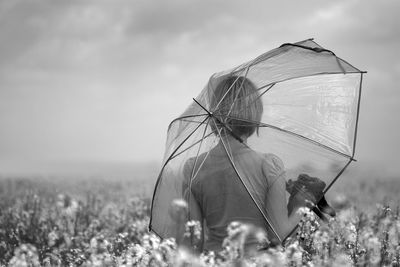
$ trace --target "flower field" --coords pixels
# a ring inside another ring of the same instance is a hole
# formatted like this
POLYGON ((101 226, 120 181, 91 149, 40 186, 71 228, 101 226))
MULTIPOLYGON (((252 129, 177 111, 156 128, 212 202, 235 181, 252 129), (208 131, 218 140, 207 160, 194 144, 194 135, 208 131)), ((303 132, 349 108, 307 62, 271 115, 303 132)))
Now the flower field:
MULTIPOLYGON (((397 191, 392 189, 399 186, 396 182, 363 184, 348 188, 352 193, 330 196, 331 203, 338 210, 338 215, 327 223, 322 222, 306 209, 302 210, 303 218, 296 232, 284 247, 271 243, 262 232, 250 226, 237 223, 231 224, 228 229, 229 236, 224 243, 224 249, 218 253, 211 252, 199 254, 184 246, 178 246, 173 239, 162 240, 147 231, 149 216, 150 195, 149 188, 142 189, 142 182, 128 183, 123 181, 91 180, 33 179, 1 178, 0 186, 0 266, 304 266, 400 266, 400 211, 395 204, 397 191), (383 201, 384 204, 371 204, 373 200, 367 200, 366 196, 374 196, 374 191, 388 192, 393 201, 383 201), (245 251, 242 246, 248 236, 258 236, 261 249, 252 251, 245 251), (364 203, 363 208, 357 203, 364 203)), ((193 239, 197 238, 198 223, 188 222, 186 236, 193 239)))

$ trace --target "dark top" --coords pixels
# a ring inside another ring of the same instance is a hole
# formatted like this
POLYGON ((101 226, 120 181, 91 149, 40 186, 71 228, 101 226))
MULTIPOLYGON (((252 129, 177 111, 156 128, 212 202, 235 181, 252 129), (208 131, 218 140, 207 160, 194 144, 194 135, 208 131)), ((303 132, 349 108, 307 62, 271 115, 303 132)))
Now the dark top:
POLYGON ((205 242, 205 249, 212 250, 220 250, 223 239, 228 235, 226 229, 230 222, 234 221, 238 221, 251 224, 269 231, 270 229, 262 213, 268 217, 266 209, 267 191, 283 173, 283 165, 280 159, 276 156, 272 154, 260 154, 241 144, 231 147, 232 163, 229 158, 221 143, 214 148, 210 152, 205 160, 207 153, 201 154, 198 158, 196 164, 196 168, 193 173, 194 158, 189 159, 185 165, 184 173, 185 177, 189 177, 199 169, 198 173, 192 180, 191 191, 200 208, 201 216, 205 219, 208 232, 208 238, 205 242), (199 168, 204 159, 204 164, 199 168))

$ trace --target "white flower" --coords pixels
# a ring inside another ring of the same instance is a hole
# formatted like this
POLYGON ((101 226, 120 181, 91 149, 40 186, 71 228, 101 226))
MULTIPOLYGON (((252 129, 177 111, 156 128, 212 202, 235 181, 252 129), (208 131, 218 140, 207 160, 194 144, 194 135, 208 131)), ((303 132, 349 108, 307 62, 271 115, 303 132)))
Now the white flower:
POLYGON ((186 201, 182 199, 174 199, 171 204, 168 211, 170 213, 169 214, 174 221, 179 223, 184 221, 186 219, 188 210, 188 205, 186 201))
POLYGON ((191 220, 192 221, 188 221, 185 225, 185 231, 184 236, 187 237, 191 237, 191 236, 197 240, 200 240, 201 238, 201 234, 202 230, 201 225, 199 221, 191 220))

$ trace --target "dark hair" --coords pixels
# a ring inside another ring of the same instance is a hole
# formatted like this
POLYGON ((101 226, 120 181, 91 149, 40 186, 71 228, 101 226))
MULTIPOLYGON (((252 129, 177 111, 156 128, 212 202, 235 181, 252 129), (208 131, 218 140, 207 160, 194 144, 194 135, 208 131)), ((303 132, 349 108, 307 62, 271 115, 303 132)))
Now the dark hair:
POLYGON ((217 130, 228 127, 236 137, 244 136, 249 137, 257 130, 258 135, 258 127, 263 111, 263 107, 260 95, 255 86, 248 78, 240 76, 230 76, 218 84, 213 92, 210 101, 211 110, 217 119, 216 121, 217 129, 212 122, 211 126, 213 130, 217 130))

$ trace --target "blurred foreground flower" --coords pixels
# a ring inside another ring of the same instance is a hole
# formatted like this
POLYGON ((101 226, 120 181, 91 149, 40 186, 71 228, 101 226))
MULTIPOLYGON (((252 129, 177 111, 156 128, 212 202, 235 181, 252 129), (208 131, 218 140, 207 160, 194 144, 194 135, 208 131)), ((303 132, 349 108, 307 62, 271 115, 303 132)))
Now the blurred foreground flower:
POLYGON ((185 227, 185 223, 187 219, 188 211, 188 205, 186 201, 182 199, 177 199, 173 200, 170 206, 168 211, 170 216, 173 220, 174 221, 176 226, 172 235, 175 239, 178 244, 181 244, 184 240, 185 227))
POLYGON ((236 259, 241 258, 245 256, 255 256, 256 252, 261 248, 265 248, 269 243, 266 233, 260 228, 250 224, 235 221, 228 224, 227 230, 228 236, 224 240, 222 246, 224 250, 228 259, 236 259))
POLYGON ((340 210, 348 208, 350 205, 351 204, 349 199, 348 199, 346 195, 342 194, 338 194, 334 196, 330 202, 332 207, 335 209, 340 210))
POLYGON ((185 240, 185 243, 196 250, 196 251, 201 249, 202 235, 202 230, 201 223, 198 221, 192 220, 187 222, 186 221, 185 228, 184 236, 185 240))
POLYGON ((198 257, 190 252, 190 251, 183 247, 179 247, 176 253, 176 256, 174 260, 174 266, 179 267, 184 267, 188 266, 193 267, 199 267, 204 266, 201 261, 198 257))
POLYGON ((8 265, 8 266, 13 267, 22 267, 26 266, 33 267, 40 266, 39 258, 38 256, 36 247, 30 244, 22 244, 14 250, 14 256, 10 261, 8 265))
POLYGON ((186 201, 182 199, 176 199, 172 201, 172 202, 169 209, 169 214, 173 220, 177 222, 181 222, 186 220, 186 216, 188 211, 188 205, 186 201))

